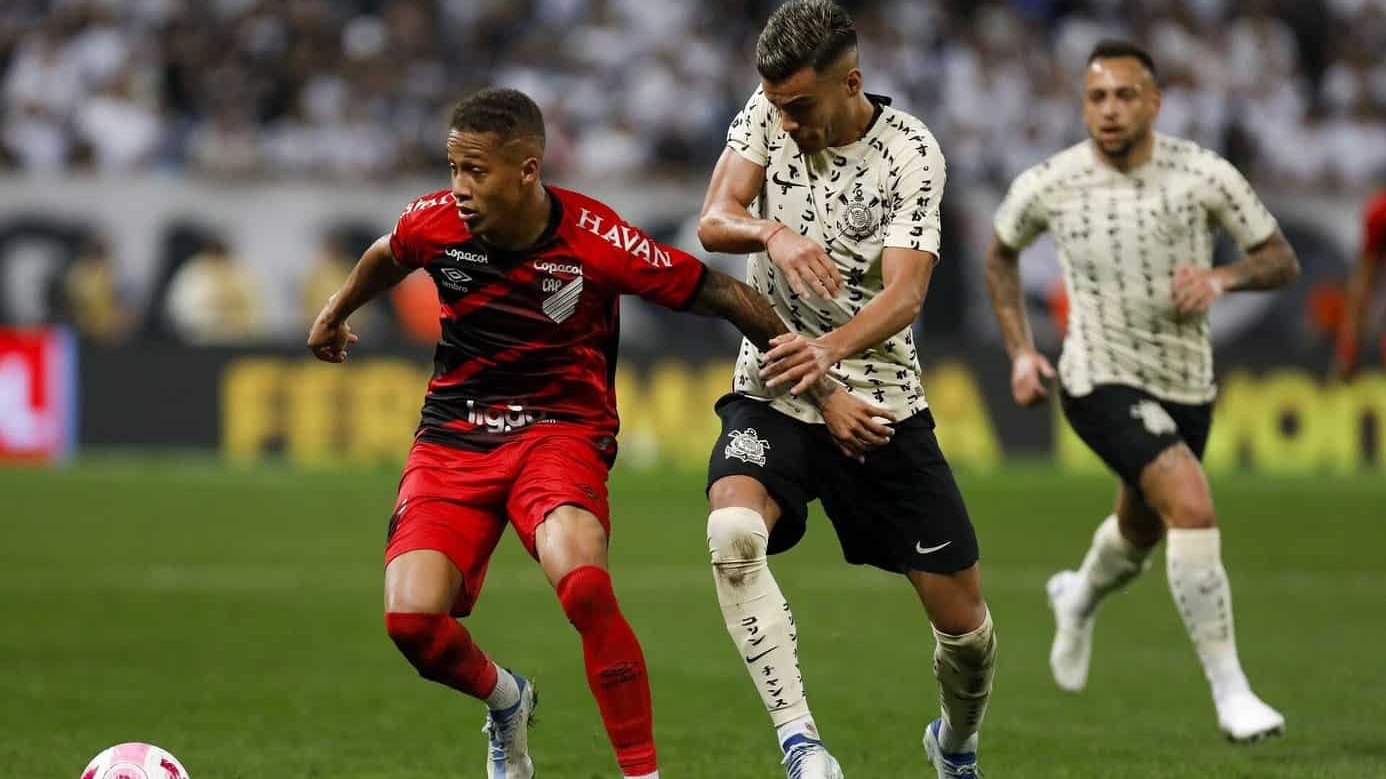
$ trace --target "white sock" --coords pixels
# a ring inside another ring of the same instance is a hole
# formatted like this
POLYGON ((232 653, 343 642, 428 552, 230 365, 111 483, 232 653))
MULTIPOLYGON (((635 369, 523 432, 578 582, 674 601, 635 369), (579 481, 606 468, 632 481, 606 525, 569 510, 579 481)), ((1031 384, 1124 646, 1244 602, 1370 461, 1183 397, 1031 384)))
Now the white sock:
POLYGON ((625 779, 659 779, 659 775, 658 771, 656 771, 651 773, 634 776, 627 775, 625 779))
POLYGON ((816 741, 821 741, 816 725, 810 713, 776 726, 776 731, 777 738, 782 750, 786 751, 786 743, 792 738, 799 736, 816 741))
POLYGON ((520 691, 514 676, 507 670, 497 667, 497 684, 491 693, 485 700, 487 707, 493 711, 503 711, 510 708, 519 703, 520 699, 520 691))
POLYGON ((1220 531, 1216 528, 1200 529, 1172 529, 1168 531, 1167 572, 1171 592, 1211 687, 1215 701, 1230 695, 1249 691, 1249 686, 1237 655, 1229 580, 1220 558, 1220 531))
POLYGON ((970 633, 956 636, 933 630, 937 642, 933 661, 934 673, 938 681, 943 723, 939 733, 940 747, 947 753, 977 752, 978 734, 987 707, 996 661, 997 643, 989 610, 981 625, 970 633))
POLYGON ((717 595, 728 631, 760 694, 773 723, 778 727, 811 718, 798 662, 796 628, 791 610, 768 567, 767 557, 768 533, 762 516, 751 508, 718 508, 708 518, 708 538, 717 595))
POLYGON ((1079 569, 1079 586, 1073 590, 1070 603, 1076 610, 1085 615, 1092 613, 1105 596, 1120 589, 1138 576, 1148 567, 1151 548, 1142 548, 1133 544, 1121 533, 1117 516, 1113 514, 1108 516, 1094 532, 1092 545, 1085 556, 1079 569))

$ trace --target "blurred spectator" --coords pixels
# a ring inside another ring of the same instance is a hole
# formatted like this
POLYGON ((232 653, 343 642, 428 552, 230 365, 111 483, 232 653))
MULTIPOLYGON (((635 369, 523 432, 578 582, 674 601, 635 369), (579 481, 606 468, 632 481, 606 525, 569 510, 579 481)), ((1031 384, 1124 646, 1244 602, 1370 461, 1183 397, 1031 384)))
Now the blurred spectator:
MULTIPOLYGON (((312 175, 355 179, 442 168, 442 131, 451 102, 482 85, 511 85, 530 92, 546 111, 552 144, 546 170, 553 175, 705 175, 722 147, 726 124, 758 81, 752 65, 755 34, 778 0, 284 0, 81 0, 10 2, 0 12, 0 165, 49 170, 91 161, 104 170, 167 165, 222 177, 312 175)), ((1356 185, 1386 165, 1386 3, 1381 0, 992 0, 975 2, 881 0, 844 3, 856 14, 872 91, 885 93, 927 122, 947 150, 954 180, 1004 184, 1014 173, 1083 135, 1073 110, 1082 61, 1096 38, 1120 34, 1146 43, 1157 56, 1166 94, 1160 128, 1237 156, 1254 178, 1295 186, 1356 185), (1299 153, 1308 143, 1325 150, 1306 161, 1299 153)))
POLYGON ((109 253, 109 247, 103 238, 91 237, 85 242, 76 259, 63 274, 60 285, 60 298, 58 302, 61 317, 72 323, 81 337, 95 341, 114 342, 122 340, 129 335, 136 320, 125 289, 109 253))
POLYGON ((200 345, 235 344, 256 340, 264 331, 259 304, 257 284, 248 266, 232 255, 228 246, 220 239, 212 239, 202 251, 185 261, 171 281, 166 302, 166 310, 175 333, 183 342, 200 345))
POLYGON ((390 300, 395 310, 398 327, 405 340, 420 344, 435 344, 441 335, 440 304, 435 284, 426 272, 417 271, 410 274, 390 292, 390 300))
MULTIPOLYGON (((324 236, 318 252, 309 264, 301 289, 301 322, 306 332, 329 299, 341 286, 353 268, 355 260, 349 253, 342 238, 337 235, 330 233, 324 236)), ((352 317, 352 329, 359 333, 370 330, 369 320, 373 318, 374 304, 369 304, 352 317)))

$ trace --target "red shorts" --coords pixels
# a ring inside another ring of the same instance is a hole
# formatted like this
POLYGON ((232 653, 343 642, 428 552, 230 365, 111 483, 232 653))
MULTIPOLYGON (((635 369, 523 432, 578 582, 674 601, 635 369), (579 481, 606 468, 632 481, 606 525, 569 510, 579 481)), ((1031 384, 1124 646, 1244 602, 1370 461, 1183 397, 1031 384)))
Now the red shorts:
POLYGON ((535 431, 488 452, 473 452, 421 441, 412 447, 403 471, 385 550, 385 564, 406 552, 423 549, 443 552, 462 573, 462 583, 451 610, 454 616, 467 616, 477 601, 490 560, 507 524, 513 525, 526 550, 537 559, 534 533, 550 512, 562 505, 574 505, 593 513, 609 534, 610 530, 607 482, 609 465, 594 436, 586 436, 581 430, 535 431))

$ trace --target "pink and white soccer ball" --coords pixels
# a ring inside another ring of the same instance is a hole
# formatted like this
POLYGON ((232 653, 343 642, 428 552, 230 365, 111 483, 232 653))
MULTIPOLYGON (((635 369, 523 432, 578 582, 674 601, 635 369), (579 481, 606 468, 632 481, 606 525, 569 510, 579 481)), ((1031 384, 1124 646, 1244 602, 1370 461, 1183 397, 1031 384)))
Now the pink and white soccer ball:
POLYGON ((80 779, 188 779, 188 774, 179 761, 171 753, 151 744, 133 742, 116 745, 104 751, 92 760, 81 775, 80 779))

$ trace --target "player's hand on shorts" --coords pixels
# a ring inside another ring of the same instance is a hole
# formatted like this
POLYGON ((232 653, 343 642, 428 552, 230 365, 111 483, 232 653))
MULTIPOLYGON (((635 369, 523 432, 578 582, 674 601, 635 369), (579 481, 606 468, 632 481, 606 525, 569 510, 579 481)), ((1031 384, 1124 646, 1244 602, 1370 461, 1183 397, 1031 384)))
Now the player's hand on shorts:
POLYGON ((896 420, 891 413, 857 398, 844 390, 832 392, 819 408, 830 436, 843 454, 855 460, 861 461, 867 452, 889 442, 895 431, 888 424, 896 420))
POLYGON ((1222 275, 1218 270, 1210 268, 1200 268, 1189 265, 1181 265, 1175 268, 1173 279, 1173 301, 1177 311, 1184 315, 1205 313, 1224 292, 1224 284, 1222 275))
POLYGON ((345 362, 347 355, 347 345, 355 343, 359 340, 345 321, 336 321, 324 312, 320 314, 313 324, 308 337, 306 345, 318 359, 328 362, 337 363, 345 362))
POLYGON ((1017 355, 1013 362, 1011 380, 1013 398, 1018 405, 1028 407, 1044 401, 1048 394, 1046 382, 1054 377, 1055 371, 1049 362, 1043 355, 1033 351, 1026 351, 1017 355))
POLYGON ((842 277, 835 263, 818 243, 800 234, 791 228, 777 229, 766 244, 766 251, 772 261, 786 276, 793 290, 801 297, 810 297, 810 289, 823 299, 830 299, 836 296, 842 287, 842 277))
POLYGON ((806 392, 829 372, 838 359, 833 353, 831 347, 818 339, 809 339, 795 333, 785 333, 770 340, 771 349, 763 355, 759 375, 771 390, 791 384, 789 392, 796 396, 806 392))

